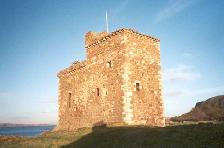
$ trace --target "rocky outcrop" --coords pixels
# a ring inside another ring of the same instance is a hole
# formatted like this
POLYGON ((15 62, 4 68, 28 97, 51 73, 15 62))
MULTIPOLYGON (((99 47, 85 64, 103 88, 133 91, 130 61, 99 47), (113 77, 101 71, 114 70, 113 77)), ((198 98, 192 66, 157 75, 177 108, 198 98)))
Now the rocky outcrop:
POLYGON ((208 99, 205 101, 200 102, 196 103, 195 107, 189 112, 182 115, 178 117, 174 117, 170 119, 173 121, 211 121, 215 120, 220 121, 224 121, 224 95, 219 95, 221 96, 216 96, 208 99))

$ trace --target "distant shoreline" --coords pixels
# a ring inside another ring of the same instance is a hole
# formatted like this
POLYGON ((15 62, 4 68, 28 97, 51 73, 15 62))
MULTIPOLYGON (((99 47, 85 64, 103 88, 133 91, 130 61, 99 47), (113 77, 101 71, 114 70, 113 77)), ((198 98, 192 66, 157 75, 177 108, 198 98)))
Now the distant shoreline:
POLYGON ((9 123, 0 123, 0 128, 3 127, 30 127, 43 126, 56 126, 56 124, 23 124, 9 123))
POLYGON ((38 136, 45 132, 53 130, 55 127, 55 125, 47 125, 43 126, 43 124, 39 125, 35 124, 36 125, 31 125, 25 126, 24 124, 22 125, 13 125, 9 124, 11 125, 4 125, 4 127, 0 127, 0 135, 5 136, 18 136, 33 137, 38 136))

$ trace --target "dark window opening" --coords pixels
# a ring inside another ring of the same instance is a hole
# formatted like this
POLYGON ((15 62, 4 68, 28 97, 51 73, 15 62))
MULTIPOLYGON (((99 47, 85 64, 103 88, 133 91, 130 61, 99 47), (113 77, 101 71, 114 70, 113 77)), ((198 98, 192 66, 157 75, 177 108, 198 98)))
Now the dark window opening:
POLYGON ((97 90, 97 96, 100 96, 100 91, 98 87, 97 90))
POLYGON ((136 91, 140 91, 140 83, 136 83, 136 91))
POLYGON ((71 105, 71 93, 69 93, 68 96, 68 106, 70 109, 71 105))
POLYGON ((107 64, 110 69, 112 66, 112 64, 110 60, 107 64))

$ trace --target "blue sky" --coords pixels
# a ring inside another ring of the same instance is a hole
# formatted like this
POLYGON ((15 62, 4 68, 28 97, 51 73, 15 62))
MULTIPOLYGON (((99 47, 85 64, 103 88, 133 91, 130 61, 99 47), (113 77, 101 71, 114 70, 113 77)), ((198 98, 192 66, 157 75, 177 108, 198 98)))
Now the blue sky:
POLYGON ((98 32, 105 31, 105 11, 108 10, 109 26, 109 31, 113 31, 120 28, 132 28, 142 33, 155 36, 161 40, 161 54, 164 88, 164 99, 166 116, 170 116, 179 115, 188 111, 194 106, 197 101, 201 101, 209 97, 216 95, 224 94, 224 48, 224 9, 224 1, 220 0, 160 0, 156 1, 142 0, 108 0, 102 1, 90 0, 86 1, 64 0, 0 0, 0 111, 0 122, 29 123, 57 123, 57 86, 58 80, 56 76, 58 71, 68 66, 75 60, 80 60, 85 59, 84 34, 89 31, 94 31, 98 32))

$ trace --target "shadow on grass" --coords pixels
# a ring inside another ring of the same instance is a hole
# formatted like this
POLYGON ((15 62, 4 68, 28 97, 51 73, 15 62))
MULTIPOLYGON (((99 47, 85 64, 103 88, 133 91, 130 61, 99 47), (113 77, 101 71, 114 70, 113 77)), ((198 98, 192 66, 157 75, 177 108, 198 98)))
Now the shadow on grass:
POLYGON ((133 148, 170 147, 224 147, 224 124, 200 124, 198 125, 191 125, 171 126, 160 128, 159 127, 153 128, 143 126, 117 127, 95 127, 91 133, 82 137, 82 138, 67 145, 63 146, 63 148, 71 147, 78 148, 133 148))

